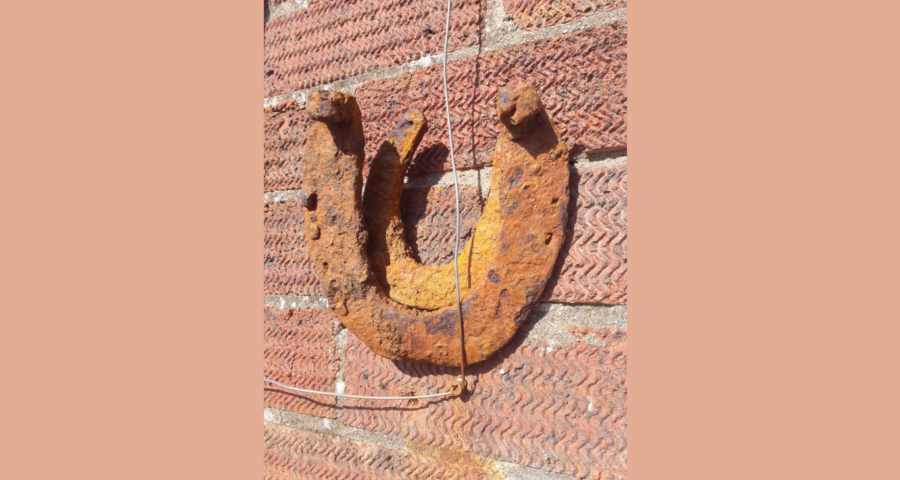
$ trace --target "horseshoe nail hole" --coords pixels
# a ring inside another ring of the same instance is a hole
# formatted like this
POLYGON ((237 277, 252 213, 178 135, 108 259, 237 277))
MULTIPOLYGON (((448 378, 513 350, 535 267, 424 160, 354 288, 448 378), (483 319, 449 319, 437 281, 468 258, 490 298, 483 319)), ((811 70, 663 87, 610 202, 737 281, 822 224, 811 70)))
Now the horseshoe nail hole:
POLYGON ((547 233, 544 243, 545 245, 549 245, 550 241, 551 242, 553 234, 551 233, 547 233))
POLYGON ((301 194, 301 204, 310 211, 316 210, 317 202, 317 195, 315 192, 309 193, 302 191, 301 194))
POLYGON ((551 203, 554 205, 558 203, 559 202, 559 198, 553 198, 551 203))

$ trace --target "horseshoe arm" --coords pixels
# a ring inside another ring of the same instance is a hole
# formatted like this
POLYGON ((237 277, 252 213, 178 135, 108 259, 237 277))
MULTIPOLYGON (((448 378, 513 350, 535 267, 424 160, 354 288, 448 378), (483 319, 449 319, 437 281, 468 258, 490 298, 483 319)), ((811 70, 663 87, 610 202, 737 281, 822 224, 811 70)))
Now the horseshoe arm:
MULTIPOLYGON (((386 287, 397 293, 397 286, 389 281, 389 266, 402 271, 404 258, 412 260, 402 236, 402 224, 399 220, 399 197, 402 192, 402 173, 425 128, 424 119, 410 111, 401 122, 409 124, 383 142, 379 157, 395 163, 383 172, 380 164, 372 164, 365 203, 361 198, 363 151, 363 137, 359 109, 353 97, 336 92, 311 92, 307 106, 310 125, 303 165, 305 218, 311 255, 330 306, 344 324, 376 353, 389 358, 459 366, 456 307, 446 306, 445 283, 452 280, 452 265, 431 268, 412 263, 413 275, 425 273, 445 280, 411 284, 435 289, 432 299, 444 300, 442 306, 432 312, 410 307, 388 297, 386 287), (370 233, 384 232, 383 240, 368 241, 370 233), (390 206, 388 216, 369 205, 390 206), (369 197, 369 191, 383 193, 369 197)), ((480 273, 467 281, 468 292, 462 303, 467 364, 481 362, 509 341, 534 307, 547 282, 564 238, 569 177, 566 150, 532 86, 522 85, 500 91, 497 108, 502 124, 494 157, 495 168, 489 198, 472 243, 471 239, 464 253, 474 266, 481 260, 480 273)), ((422 291, 411 289, 406 294, 414 296, 422 291)))
MULTIPOLYGON (((453 261, 439 266, 426 266, 415 260, 404 236, 399 204, 402 192, 403 178, 413 154, 427 127, 424 117, 416 110, 410 110, 388 135, 372 162, 363 202, 369 237, 369 252, 374 272, 379 282, 392 299, 407 306, 428 310, 436 310, 454 305, 456 301, 453 261)), ((498 141, 493 160, 495 185, 508 177, 515 167, 538 168, 547 160, 539 157, 549 154, 565 156, 565 148, 532 86, 524 84, 501 91, 504 99, 498 99, 498 111, 509 136, 498 141), (531 134, 525 139, 520 132, 530 120, 534 120, 527 126, 531 134), (513 143, 527 148, 513 148, 513 143)), ((501 227, 500 214, 500 189, 493 188, 490 193, 474 233, 461 250, 458 261, 460 274, 460 295, 465 298, 477 280, 485 275, 494 257, 501 227)))

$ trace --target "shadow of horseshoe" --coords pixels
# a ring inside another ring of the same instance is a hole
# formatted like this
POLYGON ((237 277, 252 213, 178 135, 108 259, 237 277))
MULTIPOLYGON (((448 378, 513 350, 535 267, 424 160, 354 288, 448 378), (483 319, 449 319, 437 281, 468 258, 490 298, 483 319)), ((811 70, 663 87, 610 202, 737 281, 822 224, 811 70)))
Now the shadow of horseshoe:
MULTIPOLYGON (((414 109, 408 112, 383 142, 371 166, 365 195, 362 199, 362 167, 364 159, 364 140, 359 107, 354 97, 337 91, 310 92, 306 108, 310 121, 302 168, 304 183, 302 200, 311 256, 329 305, 344 325, 377 354, 392 359, 459 367, 460 359, 453 264, 426 266, 415 261, 404 239, 399 207, 405 170, 428 125, 423 115, 414 109)), ((532 85, 522 84, 500 90, 497 109, 502 124, 493 159, 494 166, 489 196, 473 236, 460 254, 460 272, 470 269, 472 279, 459 277, 464 320, 466 365, 481 362, 507 343, 532 311, 548 281, 563 242, 569 199, 568 152, 532 85)))

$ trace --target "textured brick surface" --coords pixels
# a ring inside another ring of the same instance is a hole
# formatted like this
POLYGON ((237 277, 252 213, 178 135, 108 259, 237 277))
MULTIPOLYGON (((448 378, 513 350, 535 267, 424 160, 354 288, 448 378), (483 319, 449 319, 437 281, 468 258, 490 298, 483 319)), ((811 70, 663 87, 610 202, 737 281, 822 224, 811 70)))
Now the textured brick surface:
MULTIPOLYGON (((264 372, 265 378, 299 388, 327 391, 333 391, 339 360, 335 339, 339 326, 336 317, 328 310, 283 310, 264 308, 264 372)), ((264 405, 279 409, 332 418, 336 418, 335 401, 328 397, 313 397, 290 393, 276 386, 264 383, 264 405)))
POLYGON ((600 12, 604 12, 626 7, 626 0, 503 0, 505 10, 519 28, 530 30, 551 26, 572 21, 576 19, 600 12))
POLYGON ((304 222, 300 203, 296 201, 287 201, 264 204, 264 293, 283 295, 289 294, 304 295, 321 295, 318 285, 318 277, 313 266, 304 229, 304 222))
POLYGON ((436 458, 359 442, 331 435, 313 433, 271 424, 264 424, 264 479, 357 480, 413 479, 432 480, 472 480, 489 478, 485 473, 474 466, 444 461, 436 458))
MULTIPOLYGON (((427 265, 441 265, 452 262, 455 242, 455 202, 454 187, 442 185, 432 187, 408 189, 404 190, 401 200, 401 217, 405 226, 405 237, 413 252, 413 257, 427 265)), ((460 250, 464 247, 470 237, 483 210, 484 205, 478 189, 472 186, 460 186, 460 250)))
MULTIPOLYGON (((264 27, 264 79, 266 94, 270 96, 326 83, 381 68, 402 64, 442 52, 446 3, 442 0, 324 0, 310 5, 306 9, 270 20, 264 27)), ((454 0, 452 12, 451 49, 459 49, 479 41, 483 3, 473 0, 454 0)))
MULTIPOLYGON (((573 208, 569 215, 567 238, 560 254, 560 259, 546 290, 545 299, 568 303, 586 303, 625 304, 627 300, 627 166, 598 166, 580 169, 575 184, 573 208)), ((275 294, 320 295, 318 279, 310 258, 303 227, 299 202, 287 201, 267 204, 265 208, 265 240, 264 293, 275 294)), ((406 229, 406 237, 416 256, 425 264, 436 265, 447 263, 452 259, 455 228, 455 204, 452 186, 440 186, 405 190, 401 202, 401 213, 406 229)), ((467 241, 483 209, 483 203, 475 186, 461 186, 462 246, 467 241)))
MULTIPOLYGON (((619 150, 627 146, 626 121, 626 26, 623 21, 557 37, 490 52, 448 63, 448 78, 457 166, 466 167, 490 163, 498 131, 496 97, 498 89, 504 85, 526 81, 533 84, 571 152, 593 152, 619 150)), ((446 143, 446 125, 441 70, 438 65, 388 80, 370 82, 358 88, 356 95, 362 112, 367 144, 367 158, 373 157, 380 142, 404 112, 414 107, 424 112, 430 126, 410 167, 411 174, 451 170, 446 143)))
POLYGON ((301 188, 301 166, 300 162, 303 146, 306 140, 307 116, 304 109, 300 108, 295 101, 289 101, 264 109, 264 191, 295 189, 301 188))
POLYGON ((604 167, 597 166, 579 170, 577 177, 574 211, 570 211, 567 229, 567 240, 562 249, 558 263, 547 289, 550 300, 572 303, 590 303, 625 304, 627 297, 627 203, 626 195, 627 179, 627 165, 604 167))
MULTIPOLYGON (((409 400, 399 409, 385 409, 372 401, 347 399, 340 421, 350 426, 400 437, 438 448, 455 449, 482 456, 582 478, 626 478, 626 371, 625 332, 617 329, 593 330, 582 328, 572 333, 580 338, 590 337, 594 345, 553 346, 541 341, 525 341, 524 331, 489 360, 468 369, 471 394, 461 399, 431 401, 409 400)), ((409 395, 434 393, 446 390, 458 371, 429 365, 390 361, 374 354, 350 332, 345 347, 346 393, 367 395, 409 395)))

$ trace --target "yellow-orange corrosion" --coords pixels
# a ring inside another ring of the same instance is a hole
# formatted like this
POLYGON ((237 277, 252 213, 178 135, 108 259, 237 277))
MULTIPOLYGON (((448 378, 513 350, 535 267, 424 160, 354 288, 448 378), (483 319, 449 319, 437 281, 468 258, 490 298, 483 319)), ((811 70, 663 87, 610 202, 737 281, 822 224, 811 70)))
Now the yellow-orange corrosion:
MULTIPOLYGON (((455 275, 452 261, 440 266, 426 266, 415 260, 405 239, 400 212, 400 204, 404 175, 415 150, 427 128, 427 121, 418 110, 410 110, 383 142, 372 162, 363 201, 364 216, 369 235, 369 257, 376 277, 390 298, 405 305, 426 310, 435 310, 456 304, 455 275)), ((499 208, 499 191, 495 188, 489 196, 474 233, 459 254, 460 298, 466 296, 476 280, 484 276, 496 250, 496 243, 500 231, 499 208)))

